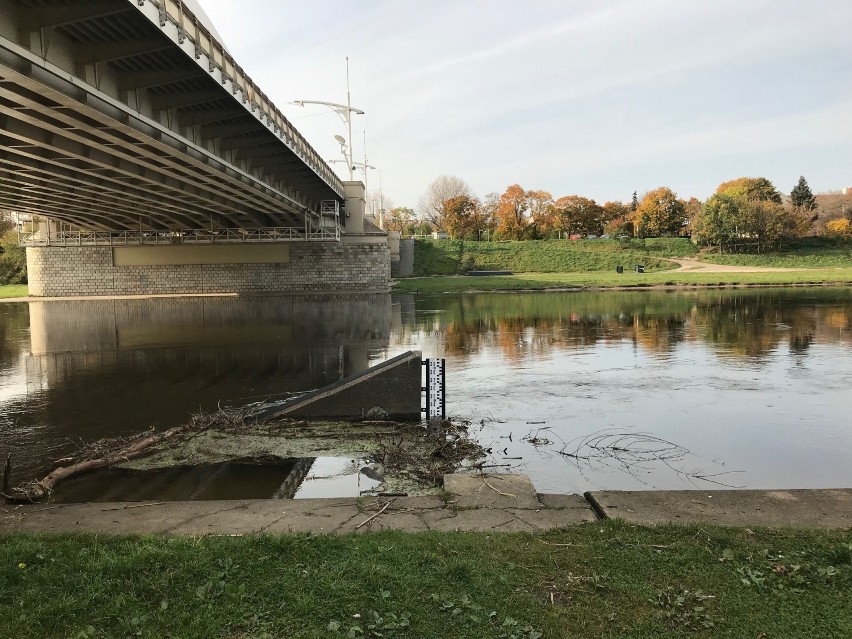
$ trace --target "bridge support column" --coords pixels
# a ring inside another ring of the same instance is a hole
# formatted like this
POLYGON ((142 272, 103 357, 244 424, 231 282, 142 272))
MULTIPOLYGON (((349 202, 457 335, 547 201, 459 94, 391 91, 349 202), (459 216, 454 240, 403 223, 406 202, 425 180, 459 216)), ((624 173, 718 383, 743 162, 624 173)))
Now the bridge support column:
POLYGON ((344 237, 342 242, 311 242, 301 241, 271 244, 142 246, 134 247, 85 246, 81 247, 27 247, 27 258, 30 295, 41 297, 233 293, 252 294, 376 293, 389 291, 390 257, 386 239, 363 234, 344 237))

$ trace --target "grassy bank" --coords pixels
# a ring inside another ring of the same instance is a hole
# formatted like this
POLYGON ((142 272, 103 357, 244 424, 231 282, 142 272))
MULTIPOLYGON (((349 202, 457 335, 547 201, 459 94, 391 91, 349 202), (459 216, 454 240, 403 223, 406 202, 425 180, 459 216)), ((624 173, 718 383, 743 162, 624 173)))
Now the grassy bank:
POLYGON ((775 531, 726 529, 709 526, 644 528, 606 522, 542 534, 430 534, 386 533, 340 537, 282 537, 128 538, 12 535, 0 540, 0 636, 26 637, 379 637, 535 639, 541 637, 668 637, 688 632, 695 637, 852 637, 852 612, 848 599, 852 586, 852 536, 849 532, 775 531))
POLYGON ((0 299, 4 299, 20 297, 26 297, 28 294, 28 285, 4 285, 0 287, 0 299))
POLYGON ((673 265, 657 258, 675 256, 693 256, 697 251, 688 239, 677 238, 661 238, 657 239, 620 241, 614 240, 567 240, 488 242, 465 242, 458 240, 415 240, 415 275, 450 275, 470 270, 509 270, 516 272, 554 273, 615 270, 617 264, 629 269, 636 264, 644 264, 649 271, 671 269, 673 265))
POLYGON ((813 237, 800 239, 793 242, 782 251, 757 254, 753 253, 737 254, 718 254, 714 253, 702 254, 699 259, 710 263, 750 266, 792 268, 852 267, 852 240, 847 240, 836 238, 813 237))
POLYGON ((620 275, 614 272, 553 273, 527 273, 508 276, 491 276, 477 277, 457 276, 408 278, 398 281, 394 287, 394 292, 409 292, 432 293, 465 291, 538 290, 565 288, 597 288, 671 286, 757 285, 830 284, 852 284, 852 267, 844 268, 822 269, 782 272, 734 273, 653 272, 644 274, 626 273, 620 275))

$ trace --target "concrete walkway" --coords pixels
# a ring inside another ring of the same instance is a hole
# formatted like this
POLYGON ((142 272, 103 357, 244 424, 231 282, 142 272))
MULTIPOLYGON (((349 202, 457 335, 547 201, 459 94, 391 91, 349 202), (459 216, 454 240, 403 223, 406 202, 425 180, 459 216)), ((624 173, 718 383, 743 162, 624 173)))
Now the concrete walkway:
POLYGON ((46 533, 89 532, 105 534, 232 535, 283 533, 342 534, 386 530, 412 531, 533 532, 597 521, 599 516, 617 518, 644 525, 674 522, 742 526, 838 528, 852 528, 852 489, 768 491, 694 491, 596 492, 584 496, 537 494, 528 477, 520 475, 446 475, 444 495, 438 496, 323 499, 61 504, 44 504, 0 507, 0 534, 17 531, 46 533))
POLYGON ((826 489, 822 490, 772 490, 672 491, 598 491, 586 494, 586 498, 599 514, 609 518, 617 518, 641 525, 668 523, 703 523, 745 527, 754 526, 773 527, 852 528, 852 489, 826 489))
POLYGON ((373 497, 332 499, 208 501, 185 502, 50 504, 14 507, 4 506, 6 513, 0 512, 0 533, 15 531, 46 532, 89 532, 115 534, 232 535, 297 532, 319 534, 340 534, 384 530, 426 531, 531 532, 595 521, 596 517, 581 495, 537 495, 528 477, 507 475, 498 476, 448 475, 445 479, 446 495, 390 498, 373 497))

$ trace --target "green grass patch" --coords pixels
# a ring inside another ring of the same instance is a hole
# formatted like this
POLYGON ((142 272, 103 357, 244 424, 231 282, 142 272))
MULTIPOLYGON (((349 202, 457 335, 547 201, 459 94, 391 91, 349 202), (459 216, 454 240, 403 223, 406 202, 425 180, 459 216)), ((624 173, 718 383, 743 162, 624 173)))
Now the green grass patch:
POLYGON ((173 538, 126 538, 85 535, 40 536, 15 534, 0 538, 0 636, 22 639, 32 637, 331 638, 340 637, 431 638, 670 637, 688 633, 694 637, 846 638, 852 635, 852 565, 850 532, 732 529, 709 526, 644 528, 613 521, 539 534, 403 533, 393 532, 335 537, 288 536, 173 538))
POLYGON ((781 272, 735 273, 698 273, 669 271, 640 274, 629 272, 620 275, 614 272, 550 273, 527 273, 508 276, 457 276, 410 278, 399 280, 394 287, 394 292, 436 293, 466 291, 537 290, 568 288, 601 288, 667 286, 769 285, 816 284, 852 284, 852 267, 781 272))
POLYGON ((28 296, 28 285, 4 285, 0 287, 0 299, 14 298, 19 297, 24 297, 28 296))
POLYGON ((645 240, 637 239, 621 241, 613 240, 558 240, 491 242, 466 242, 459 240, 415 240, 415 275, 451 275, 470 270, 510 270, 516 273, 548 273, 615 270, 617 264, 629 269, 636 264, 644 264, 648 271, 671 269, 674 265, 656 258, 672 256, 691 256, 696 254, 696 250, 689 240, 680 238, 660 238, 645 240))
POLYGON ((787 249, 779 252, 727 254, 702 254, 700 260, 712 263, 751 266, 793 268, 852 267, 852 240, 816 237, 818 238, 803 238, 791 243, 787 249))

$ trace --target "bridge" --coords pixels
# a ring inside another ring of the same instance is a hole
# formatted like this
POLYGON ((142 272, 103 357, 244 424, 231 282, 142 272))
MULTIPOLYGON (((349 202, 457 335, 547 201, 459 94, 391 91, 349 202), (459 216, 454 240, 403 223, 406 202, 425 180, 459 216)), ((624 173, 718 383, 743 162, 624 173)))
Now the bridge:
POLYGON ((191 0, 0 0, 0 208, 22 213, 21 242, 27 248, 31 295, 349 290, 386 290, 389 265, 386 237, 363 218, 364 194, 361 182, 342 182, 234 59, 201 8, 191 0))

